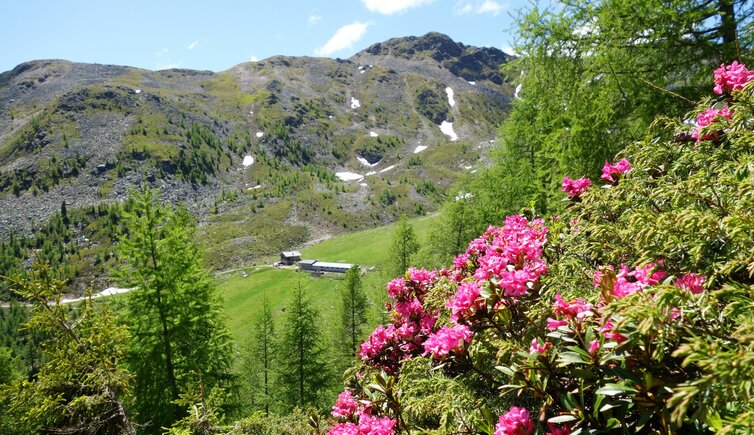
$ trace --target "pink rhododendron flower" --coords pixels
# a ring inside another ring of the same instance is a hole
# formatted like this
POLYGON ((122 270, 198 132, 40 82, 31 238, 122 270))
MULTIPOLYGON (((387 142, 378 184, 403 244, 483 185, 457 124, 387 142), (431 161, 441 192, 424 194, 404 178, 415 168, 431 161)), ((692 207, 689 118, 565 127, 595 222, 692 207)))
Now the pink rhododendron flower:
POLYGON ((686 289, 694 294, 698 294, 704 291, 703 285, 706 279, 704 275, 692 273, 688 273, 683 275, 675 280, 675 285, 680 288, 686 289))
POLYGON ((570 426, 566 425, 562 427, 558 427, 555 423, 547 423, 548 431, 544 435, 570 435, 572 432, 570 426))
POLYGON ((577 197, 583 194, 590 187, 592 183, 590 179, 583 177, 576 180, 571 179, 570 177, 566 176, 563 181, 561 186, 561 190, 565 192, 568 197, 572 198, 577 197))
POLYGON ((589 346, 588 352, 593 355, 600 347, 600 343, 599 340, 595 340, 597 339, 590 341, 589 346))
POLYGON ((430 272, 423 268, 422 269, 418 269, 411 267, 408 271, 411 280, 417 283, 424 288, 432 283, 437 277, 437 273, 434 271, 430 272))
POLYGON ((513 406, 508 412, 503 415, 501 415, 495 429, 494 435, 528 435, 532 433, 534 429, 534 425, 530 415, 529 411, 523 408, 513 406))
POLYGON ((581 297, 568 302, 562 299, 561 294, 556 294, 555 299, 553 313, 561 315, 567 318, 572 318, 578 320, 580 323, 585 318, 594 316, 594 312, 592 311, 593 305, 585 302, 581 297))
POLYGON ((452 314, 451 319, 455 321, 459 320, 461 317, 469 315, 472 308, 476 306, 477 299, 480 295, 480 287, 476 281, 472 281, 470 282, 462 283, 459 287, 452 300, 447 303, 446 306, 451 309, 452 314))
POLYGON ((548 342, 544 342, 544 344, 540 344, 537 338, 533 338, 531 343, 529 351, 531 353, 545 354, 552 346, 552 343, 548 342))
MULTIPOLYGON (((653 263, 631 270, 626 265, 622 265, 616 276, 616 280, 613 287, 613 295, 618 298, 623 298, 633 293, 641 292, 647 287, 659 284, 659 282, 667 276, 665 272, 660 270, 656 270, 658 264, 653 263)), ((601 272, 595 272, 595 283, 598 287, 601 277, 601 272)))
POLYGON ((406 288, 406 282, 404 278, 395 278, 389 282, 387 287, 388 295, 393 298, 397 298, 403 295, 406 288))
POLYGON ((604 166, 602 170, 602 174, 600 178, 606 181, 613 183, 617 182, 621 175, 631 170, 631 166, 627 159, 624 158, 618 162, 614 165, 612 165, 606 161, 604 166))
POLYGON ((347 423, 339 423, 334 426, 328 431, 328 435, 359 435, 360 433, 357 425, 348 421, 347 423))
POLYGON ((713 108, 708 108, 704 112, 697 115, 697 127, 692 133, 693 138, 697 139, 697 142, 709 139, 714 136, 711 134, 706 134, 700 137, 701 129, 717 122, 722 118, 727 119, 731 119, 733 113, 726 107, 720 110, 713 108))
POLYGON ((614 330, 615 326, 609 319, 603 324, 603 326, 597 329, 598 332, 602 332, 605 338, 608 339, 613 340, 620 343, 628 339, 622 335, 614 330))
POLYGON ((395 326, 391 324, 386 328, 381 325, 379 325, 365 342, 361 344, 361 350, 360 354, 363 359, 371 358, 382 351, 390 340, 392 340, 395 333, 395 326))
POLYGON ((431 354, 436 358, 441 358, 447 356, 449 352, 456 349, 464 342, 470 342, 473 334, 469 328, 465 325, 457 325, 451 328, 445 326, 441 328, 436 332, 430 335, 424 343, 425 355, 431 354))
POLYGON ((569 323, 565 320, 558 320, 550 318, 547 318, 547 328, 550 330, 555 330, 562 326, 565 326, 569 323))
POLYGON ((357 435, 394 435, 394 428, 396 421, 387 417, 374 417, 367 414, 363 414, 360 416, 357 435))
POLYGON ((726 66, 722 63, 718 69, 714 71, 714 84, 715 82, 714 92, 718 94, 729 93, 735 90, 741 89, 748 82, 754 78, 754 72, 747 69, 745 65, 741 64, 734 60, 731 65, 726 66))
POLYGON ((359 406, 358 402, 354 398, 352 394, 349 390, 344 390, 338 397, 335 404, 332 408, 332 413, 333 417, 338 418, 349 418, 358 410, 359 406))

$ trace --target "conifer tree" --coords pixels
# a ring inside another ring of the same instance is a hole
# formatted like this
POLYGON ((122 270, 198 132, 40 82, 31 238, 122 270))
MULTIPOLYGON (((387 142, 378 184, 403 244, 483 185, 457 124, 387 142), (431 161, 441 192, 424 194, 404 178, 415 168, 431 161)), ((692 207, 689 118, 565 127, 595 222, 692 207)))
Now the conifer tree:
POLYGON ((129 327, 131 338, 128 366, 135 374, 135 405, 140 423, 149 423, 148 430, 157 431, 162 427, 168 427, 186 412, 175 403, 193 380, 192 373, 201 373, 205 388, 224 387, 231 385, 230 367, 233 351, 231 338, 224 323, 221 300, 215 291, 213 277, 202 267, 200 251, 195 240, 194 223, 186 210, 174 211, 158 204, 157 193, 144 187, 132 194, 123 216, 126 233, 119 239, 119 257, 125 262, 115 275, 121 286, 136 288, 128 295, 127 310, 124 320, 129 327))
POLYGON ((344 350, 344 354, 349 357, 353 357, 354 353, 357 349, 363 333, 362 329, 367 320, 366 315, 368 301, 363 289, 359 269, 357 265, 347 271, 341 293, 342 308, 341 317, 340 345, 344 350))
POLYGON ((330 381, 330 371, 325 361, 325 351, 322 345, 322 332, 320 328, 320 315, 299 282, 297 288, 292 291, 291 298, 286 310, 283 335, 279 344, 278 360, 278 374, 277 378, 278 390, 284 406, 289 410, 295 407, 316 406, 320 397, 330 381))
POLYGON ((247 346, 244 364, 245 389, 249 394, 253 410, 264 409, 265 415, 269 415, 271 405, 273 401, 272 397, 273 371, 275 356, 276 335, 273 315, 269 300, 265 295, 263 299, 261 316, 255 321, 251 337, 247 346))
POLYGON ((413 227, 408 222, 407 216, 403 215, 398 222, 393 238, 390 251, 390 260, 389 272, 394 276, 398 276, 403 275, 411 264, 412 256, 418 251, 420 246, 417 240, 413 227))

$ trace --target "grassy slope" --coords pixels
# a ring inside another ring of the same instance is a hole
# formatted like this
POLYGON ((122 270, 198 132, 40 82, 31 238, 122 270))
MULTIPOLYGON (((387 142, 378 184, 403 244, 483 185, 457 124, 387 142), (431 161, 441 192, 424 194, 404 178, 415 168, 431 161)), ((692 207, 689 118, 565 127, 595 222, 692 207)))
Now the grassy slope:
MULTIPOLYGON (((300 280, 322 315, 327 334, 331 333, 329 326, 337 324, 340 285, 343 279, 338 275, 329 275, 325 277, 314 278, 307 274, 298 274, 292 270, 262 267, 246 270, 248 277, 240 277, 240 272, 218 279, 218 287, 225 300, 225 309, 229 328, 241 346, 246 341, 254 321, 261 309, 262 299, 266 295, 269 299, 280 328, 280 316, 288 298, 290 289, 294 288, 300 280)), ((379 265, 387 259, 391 240, 394 230, 394 224, 383 227, 349 234, 333 238, 302 250, 302 257, 328 261, 338 261, 355 263, 363 267, 377 266, 374 271, 368 272, 363 278, 364 287, 372 303, 370 314, 370 326, 377 325, 385 296, 384 285, 389 278, 379 271, 379 265)), ((420 241, 424 242, 431 223, 435 220, 437 215, 433 215, 410 220, 420 241)))

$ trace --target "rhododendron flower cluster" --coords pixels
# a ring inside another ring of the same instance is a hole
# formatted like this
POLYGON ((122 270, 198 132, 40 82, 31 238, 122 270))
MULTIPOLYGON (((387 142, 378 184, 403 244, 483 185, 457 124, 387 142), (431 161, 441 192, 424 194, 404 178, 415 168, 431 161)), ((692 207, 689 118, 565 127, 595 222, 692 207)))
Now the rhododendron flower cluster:
POLYGON ((424 349, 422 344, 433 331, 437 318, 435 313, 427 312, 422 304, 427 291, 438 278, 437 272, 411 268, 407 273, 408 278, 398 278, 391 281, 387 287, 387 292, 394 302, 387 304, 393 315, 392 322, 386 327, 379 325, 361 346, 360 355, 363 360, 383 369, 392 374, 397 371, 400 361, 420 355, 424 349))
POLYGON ((603 166, 601 178, 603 180, 613 183, 617 182, 620 177, 624 174, 631 170, 631 166, 628 160, 624 158, 618 162, 613 165, 606 161, 604 166, 603 166))
POLYGON ((744 85, 754 78, 754 71, 748 70, 744 64, 737 63, 739 61, 734 61, 729 65, 727 66, 722 63, 718 69, 714 71, 714 81, 715 85, 713 91, 718 94, 729 93, 735 90, 742 89, 744 85))
MULTIPOLYGON (((657 270, 658 264, 651 263, 643 267, 639 267, 631 270, 626 265, 622 265, 619 271, 615 276, 615 282, 613 283, 612 294, 615 297, 620 299, 630 294, 643 291, 646 287, 656 285, 668 275, 664 271, 657 270)), ((596 287, 600 286, 604 275, 601 271, 595 271, 593 283, 596 287)))
POLYGON ((502 290, 503 296, 516 298, 524 296, 530 288, 536 285, 540 277, 547 272, 547 267, 543 257, 543 246, 546 240, 547 229, 544 225, 542 220, 538 219, 530 223, 523 216, 509 216, 502 228, 490 227, 481 238, 473 240, 470 244, 465 254, 471 259, 475 259, 476 268, 473 272, 473 277, 479 281, 487 281, 502 290))
POLYGON ((701 129, 718 122, 720 118, 731 119, 733 113, 726 107, 720 110, 713 108, 709 108, 697 115, 697 126, 691 136, 699 141, 714 138, 713 134, 700 135, 701 129))
POLYGON ((358 424, 350 422, 338 423, 328 432, 328 435, 393 435, 396 421, 387 417, 376 417, 366 414, 361 414, 359 418, 358 424))
POLYGON ((481 291, 478 282, 474 281, 461 283, 452 300, 448 302, 446 306, 451 309, 451 320, 456 322, 462 317, 469 317, 474 314, 475 311, 483 307, 484 302, 479 300, 479 298, 481 291))
POLYGON ((568 197, 573 198, 578 197, 584 193, 590 187, 592 183, 589 178, 584 177, 574 180, 567 176, 566 176, 563 181, 561 186, 561 190, 565 192, 568 197))
POLYGON ((704 291, 703 283, 704 284, 706 278, 704 275, 692 273, 687 273, 676 279, 675 283, 674 283, 677 287, 686 289, 687 290, 694 294, 698 294, 704 291))
POLYGON ((470 342, 473 334, 467 325, 457 325, 452 328, 444 326, 430 336, 424 343, 425 354, 432 354, 435 358, 439 358, 447 356, 449 352, 458 348, 465 342, 470 342))
POLYGON ((503 415, 501 415, 495 429, 494 435, 528 435, 532 433, 534 429, 534 425, 528 410, 524 408, 513 406, 508 412, 503 415))
POLYGON ((359 409, 359 405, 352 394, 349 390, 344 390, 338 397, 335 404, 332 408, 332 413, 333 417, 338 418, 350 418, 359 409))

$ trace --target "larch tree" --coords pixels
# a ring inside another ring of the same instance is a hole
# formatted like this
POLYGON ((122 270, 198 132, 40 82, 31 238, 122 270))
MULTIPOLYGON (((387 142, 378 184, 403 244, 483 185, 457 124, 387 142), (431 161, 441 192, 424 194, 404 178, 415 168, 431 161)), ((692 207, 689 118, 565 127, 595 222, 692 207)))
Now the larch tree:
POLYGON ((278 373, 276 377, 278 392, 285 408, 289 410, 295 407, 316 406, 322 394, 329 385, 331 378, 330 374, 331 370, 325 360, 325 350, 322 343, 322 332, 320 328, 321 316, 305 293, 299 282, 298 286, 292 291, 291 298, 286 308, 283 334, 280 338, 278 354, 278 373))
POLYGON ((340 347, 343 348, 345 356, 352 358, 363 335, 363 328, 366 323, 367 319, 366 315, 368 307, 368 301, 365 293, 363 289, 359 270, 358 266, 354 266, 346 272, 345 278, 341 291, 341 316, 340 347))
POLYGON ((140 424, 149 424, 147 430, 156 431, 171 424, 182 417, 185 411, 175 403, 200 372, 207 392, 215 387, 228 388, 234 384, 230 371, 233 354, 232 340, 224 321, 221 298, 216 294, 213 277, 202 267, 201 252, 195 240, 194 222, 186 210, 175 210, 159 205, 156 191, 142 187, 131 195, 126 205, 123 220, 125 232, 119 239, 118 252, 123 264, 114 274, 121 286, 135 288, 128 294, 127 311, 123 320, 128 325, 131 337, 128 365, 135 375, 135 406, 140 424))
POLYGON ((246 349, 246 354, 244 360, 244 374, 245 390, 248 394, 248 400, 253 410, 264 410, 266 416, 270 414, 270 407, 273 403, 273 379, 276 356, 276 337, 274 319, 269 299, 265 296, 263 299, 261 316, 256 319, 246 349))
POLYGON ((394 276, 398 276, 403 275, 411 264, 412 257, 418 252, 420 246, 413 228, 404 214, 398 222, 394 233, 390 250, 389 265, 389 272, 394 276))

